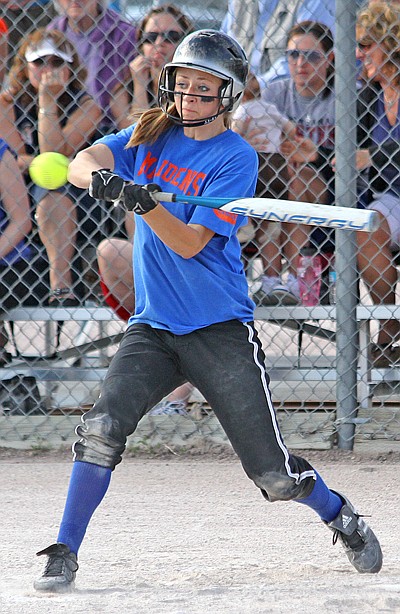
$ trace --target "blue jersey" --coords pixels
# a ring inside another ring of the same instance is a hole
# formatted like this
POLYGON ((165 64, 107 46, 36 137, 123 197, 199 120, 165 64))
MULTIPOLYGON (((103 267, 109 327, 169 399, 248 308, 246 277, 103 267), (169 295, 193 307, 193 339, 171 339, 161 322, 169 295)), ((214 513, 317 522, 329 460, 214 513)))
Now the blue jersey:
MULTIPOLYGON (((136 223, 133 260, 135 291, 135 313, 128 323, 139 322, 180 335, 217 323, 234 319, 245 322, 253 319, 254 304, 248 296, 248 287, 241 260, 241 248, 236 235, 239 227, 245 223, 245 218, 215 209, 174 203, 163 203, 164 207, 185 223, 199 224, 212 230, 215 234, 206 246, 194 257, 186 259, 177 254, 160 240, 146 222, 145 217, 135 216, 136 223)), ((174 126, 161 135, 156 142, 126 149, 133 127, 105 137, 96 142, 106 144, 113 153, 115 165, 114 171, 126 180, 131 180, 138 184, 157 183, 163 191, 179 194, 224 197, 250 197, 254 195, 258 169, 257 153, 240 136, 229 130, 208 140, 200 141, 185 137, 182 127, 174 126)))

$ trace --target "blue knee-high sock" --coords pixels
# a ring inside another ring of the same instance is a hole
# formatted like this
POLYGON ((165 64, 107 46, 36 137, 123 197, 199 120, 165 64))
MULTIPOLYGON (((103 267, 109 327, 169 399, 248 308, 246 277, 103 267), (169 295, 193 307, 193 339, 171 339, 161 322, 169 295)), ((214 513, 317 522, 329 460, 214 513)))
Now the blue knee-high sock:
POLYGON ((94 512, 102 500, 108 488, 111 477, 111 469, 84 462, 76 461, 73 465, 66 502, 57 540, 58 542, 68 545, 71 551, 77 554, 84 537, 89 522, 94 512))
POLYGON ((316 511, 323 521, 329 522, 338 516, 340 510, 343 506, 343 502, 340 497, 331 491, 329 489, 319 474, 316 472, 317 478, 313 489, 310 495, 304 499, 296 500, 296 502, 306 505, 316 511))

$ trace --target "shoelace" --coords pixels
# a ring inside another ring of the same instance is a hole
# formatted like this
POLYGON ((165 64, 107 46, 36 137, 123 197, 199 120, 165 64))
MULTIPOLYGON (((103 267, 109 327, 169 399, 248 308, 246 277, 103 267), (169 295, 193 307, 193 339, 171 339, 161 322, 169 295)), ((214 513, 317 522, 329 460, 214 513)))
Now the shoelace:
POLYGON ((65 561, 64 562, 64 557, 60 556, 50 556, 47 562, 44 573, 45 576, 58 576, 62 574, 65 561))
MULTIPOLYGON (((349 536, 345 535, 338 529, 336 529, 333 534, 332 541, 333 545, 337 545, 336 544, 340 535, 345 545, 354 550, 360 550, 364 547, 364 543, 365 543, 363 538, 360 534, 357 529, 349 536)), ((366 517, 365 515, 355 514, 357 519, 361 518, 366 517)))
POLYGON ((65 567, 66 567, 72 572, 76 572, 78 569, 78 563, 71 558, 66 557, 61 555, 53 555, 49 557, 45 569, 43 576, 59 576, 63 574, 65 567))

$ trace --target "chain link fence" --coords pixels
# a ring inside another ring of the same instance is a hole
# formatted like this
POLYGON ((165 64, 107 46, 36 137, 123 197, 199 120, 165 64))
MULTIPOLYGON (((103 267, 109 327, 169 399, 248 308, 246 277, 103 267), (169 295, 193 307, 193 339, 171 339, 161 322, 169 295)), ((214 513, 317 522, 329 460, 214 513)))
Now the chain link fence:
MULTIPOLYGON (((400 438, 399 399, 400 367, 399 324, 396 306, 397 265, 400 236, 400 106, 400 10, 397 2, 335 2, 322 2, 319 14, 309 16, 298 1, 280 1, 267 20, 258 13, 259 2, 206 0, 205 5, 178 1, 166 13, 159 2, 122 2, 110 5, 85 2, 77 5, 61 0, 56 3, 0 3, 3 89, 1 101, 0 230, 0 445, 44 447, 72 441, 78 417, 96 401, 104 374, 134 306, 131 258, 134 220, 120 208, 92 200, 86 191, 68 185, 50 191, 33 184, 29 175, 29 162, 42 151, 57 151, 70 158, 100 136, 131 125, 135 111, 156 105, 157 76, 181 39, 189 30, 206 27, 220 28, 236 37, 248 53, 251 73, 242 104, 232 118, 232 128, 250 142, 259 153, 260 169, 256 195, 293 201, 319 203, 376 209, 381 213, 379 229, 371 235, 250 219, 240 235, 244 263, 271 379, 272 395, 287 445, 292 448, 358 447, 391 450, 400 438), (301 270, 301 257, 312 258, 312 268, 301 270)), ((133 448, 160 445, 176 449, 204 441, 224 445, 228 442, 205 399, 190 386, 184 386, 143 419, 130 444, 133 448)))

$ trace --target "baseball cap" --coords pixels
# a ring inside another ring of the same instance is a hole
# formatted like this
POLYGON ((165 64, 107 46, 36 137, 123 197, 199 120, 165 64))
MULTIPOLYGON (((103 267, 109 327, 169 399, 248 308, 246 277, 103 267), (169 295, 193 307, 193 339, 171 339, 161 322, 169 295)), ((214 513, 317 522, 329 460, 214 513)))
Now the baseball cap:
POLYGON ((72 52, 65 51, 61 50, 57 47, 52 39, 44 39, 34 46, 28 47, 26 51, 25 56, 26 61, 31 62, 43 57, 50 56, 55 56, 60 58, 69 63, 72 63, 73 59, 72 52))

